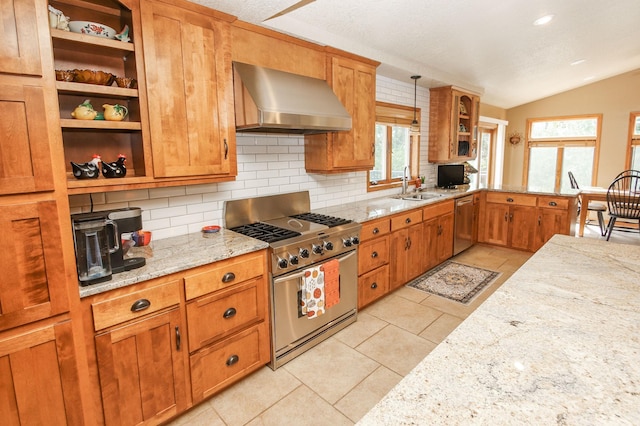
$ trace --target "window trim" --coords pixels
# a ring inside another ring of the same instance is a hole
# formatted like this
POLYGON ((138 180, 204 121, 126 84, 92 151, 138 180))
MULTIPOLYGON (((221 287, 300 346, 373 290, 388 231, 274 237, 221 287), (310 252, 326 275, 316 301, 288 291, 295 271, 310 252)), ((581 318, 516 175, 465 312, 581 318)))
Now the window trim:
POLYGON ((640 149, 640 134, 634 134, 636 118, 640 116, 640 111, 630 112, 629 124, 628 129, 628 140, 626 153, 625 166, 625 170, 631 169, 632 150, 634 146, 640 149))
POLYGON ((547 117, 537 118, 528 118, 526 121, 526 148, 524 153, 523 184, 526 188, 528 185, 528 180, 530 161, 530 150, 534 147, 553 147, 557 148, 555 183, 554 187, 556 191, 560 191, 562 169, 561 165, 564 157, 564 147, 594 147, 594 156, 592 170, 592 179, 590 186, 596 185, 600 153, 600 145, 602 129, 602 122, 603 114, 586 114, 566 116, 547 117), (533 123, 544 121, 555 121, 584 119, 595 118, 597 122, 596 129, 596 134, 593 138, 581 137, 538 138, 532 138, 531 134, 533 123))
MULTIPOLYGON (((376 102, 376 114, 375 125, 410 127, 412 121, 414 116, 414 107, 377 101, 376 102)), ((410 183, 419 176, 419 159, 420 137, 421 136, 409 133, 410 177, 410 183)), ((367 171, 367 192, 383 190, 402 186, 402 180, 399 178, 394 178, 383 183, 371 184, 370 171, 367 171)), ((415 111, 416 120, 420 120, 420 115, 421 111, 418 107, 415 111)), ((390 161, 391 157, 389 152, 386 152, 388 167, 391 167, 390 161)), ((390 142, 387 150, 391 148, 390 142)))

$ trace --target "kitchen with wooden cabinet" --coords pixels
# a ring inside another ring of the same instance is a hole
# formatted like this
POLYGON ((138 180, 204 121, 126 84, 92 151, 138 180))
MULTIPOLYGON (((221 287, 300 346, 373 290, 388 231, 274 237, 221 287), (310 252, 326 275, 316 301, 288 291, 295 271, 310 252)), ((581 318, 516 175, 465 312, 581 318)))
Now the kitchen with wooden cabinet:
MULTIPOLYGON (((127 275, 125 286, 96 291, 78 288, 70 216, 69 196, 103 194, 117 191, 233 181, 238 172, 234 111, 232 60, 254 57, 239 48, 259 40, 282 49, 253 62, 324 78, 353 118, 352 130, 304 136, 306 172, 323 175, 370 170, 373 160, 377 61, 325 46, 320 46, 238 22, 232 16, 191 3, 156 0, 91 1, 73 0, 18 0, 13 3, 17 51, 3 50, 0 68, 0 107, 4 118, 0 124, 0 221, 7 254, 0 261, 7 277, 0 286, 0 378, 11 397, 0 408, 3 417, 16 424, 156 424, 167 421, 263 367, 270 361, 268 267, 264 246, 243 252, 235 246, 209 262, 140 279, 127 275), (103 22, 118 31, 127 26, 129 41, 112 40, 48 27, 47 4, 79 20, 103 22), (121 178, 76 179, 71 163, 86 163, 97 153, 105 163, 113 161, 121 154, 126 157, 127 175, 121 178), (129 87, 56 80, 56 70, 96 70, 137 81, 129 87), (98 112, 106 105, 122 105, 128 111, 122 121, 80 120, 71 115, 87 98, 98 112), (300 55, 311 53, 306 64, 292 59, 279 63, 290 48, 300 55), (44 366, 32 374, 30 365, 44 366), (216 315, 220 322, 207 322, 216 315)), ((364 222, 358 254, 359 309, 370 304, 452 256, 453 206, 451 199, 413 208, 364 222)), ((474 156, 479 97, 449 90, 450 105, 465 105, 465 110, 450 114, 446 127, 455 133, 441 158, 429 152, 430 161, 463 161, 474 156)), ((534 250, 556 232, 566 232, 573 201, 537 195, 533 204, 540 225, 523 249, 534 250)), ((161 240, 154 247, 154 257, 160 254, 161 240)), ((488 200, 480 209, 492 208, 488 200)), ((500 241, 486 236, 481 241, 500 241)))

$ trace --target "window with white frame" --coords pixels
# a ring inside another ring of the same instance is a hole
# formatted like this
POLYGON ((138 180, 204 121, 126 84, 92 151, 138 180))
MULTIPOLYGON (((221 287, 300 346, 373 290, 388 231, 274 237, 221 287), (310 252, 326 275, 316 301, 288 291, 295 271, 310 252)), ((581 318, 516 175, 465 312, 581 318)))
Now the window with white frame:
POLYGON ((524 183, 530 188, 550 189, 557 190, 571 188, 568 176, 569 170, 573 173, 579 185, 586 186, 594 186, 597 173, 597 160, 599 151, 602 115, 598 114, 565 117, 527 119, 527 138, 528 148, 525 152, 525 160, 524 183))

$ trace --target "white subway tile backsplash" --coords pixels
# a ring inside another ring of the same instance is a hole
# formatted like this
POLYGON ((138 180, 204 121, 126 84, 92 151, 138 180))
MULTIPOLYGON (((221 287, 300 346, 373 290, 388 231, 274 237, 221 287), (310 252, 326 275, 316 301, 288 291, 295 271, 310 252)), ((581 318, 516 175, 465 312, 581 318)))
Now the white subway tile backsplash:
POLYGON ((186 194, 186 186, 178 186, 174 187, 169 187, 155 188, 149 189, 149 198, 157 198, 170 197, 181 196, 186 194))
POLYGON ((169 218, 175 217, 185 215, 187 212, 186 206, 178 206, 172 207, 151 210, 151 219, 156 220, 154 219, 169 218))
POLYGON ((194 204, 201 203, 203 199, 202 194, 193 194, 189 195, 173 197, 169 198, 169 206, 174 206, 194 204))
MULTIPOLYGON (((121 191, 111 192, 105 193, 105 204, 109 204, 142 200, 148 199, 150 190, 146 189, 141 189, 137 190, 121 191)), ((96 202, 94 198, 94 205, 96 202)))

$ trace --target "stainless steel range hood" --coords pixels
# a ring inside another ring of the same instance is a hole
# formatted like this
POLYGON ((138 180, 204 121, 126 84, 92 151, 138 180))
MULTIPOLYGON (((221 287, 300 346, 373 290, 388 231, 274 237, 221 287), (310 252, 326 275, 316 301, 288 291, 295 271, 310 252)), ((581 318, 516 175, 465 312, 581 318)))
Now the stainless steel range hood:
POLYGON ((351 117, 326 81, 244 63, 234 62, 234 83, 236 128, 237 132, 262 132, 308 134, 350 130, 352 125, 351 117))

